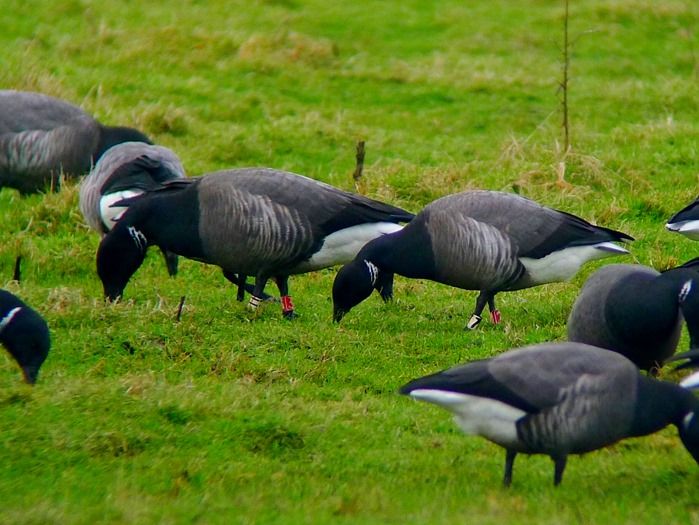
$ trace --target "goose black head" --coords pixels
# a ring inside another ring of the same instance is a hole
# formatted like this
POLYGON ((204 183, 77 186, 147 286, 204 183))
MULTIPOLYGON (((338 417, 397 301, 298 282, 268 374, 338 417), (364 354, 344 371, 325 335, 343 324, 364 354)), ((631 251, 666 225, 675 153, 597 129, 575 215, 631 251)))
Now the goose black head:
POLYGON ((36 312, 18 300, 8 292, 2 291, 0 298, 0 307, 7 298, 11 297, 15 306, 8 310, 0 320, 0 341, 16 361, 21 368, 25 382, 32 385, 36 382, 40 368, 47 356, 50 348, 50 337, 47 325, 43 318, 36 312))
POLYGON ((699 411, 699 403, 695 403, 693 410, 687 413, 684 417, 682 421, 678 426, 679 434, 681 440, 687 450, 699 465, 699 414, 696 413, 699 411))
POLYGON ((116 145, 126 142, 142 142, 151 145, 154 143, 145 134, 133 128, 125 127, 116 127, 102 126, 99 140, 93 161, 95 162, 110 148, 116 145))
POLYGON ((144 234, 133 226, 128 226, 123 222, 119 222, 110 233, 105 236, 101 242, 97 252, 97 273, 103 284, 105 298, 114 301, 121 297, 124 289, 130 278, 141 265, 145 257, 148 246, 148 242, 144 234))
POLYGON ((352 308, 370 296, 376 284, 380 271, 377 266, 367 260, 357 258, 340 269, 334 280, 332 293, 333 299, 333 318, 335 322, 339 322, 352 308))

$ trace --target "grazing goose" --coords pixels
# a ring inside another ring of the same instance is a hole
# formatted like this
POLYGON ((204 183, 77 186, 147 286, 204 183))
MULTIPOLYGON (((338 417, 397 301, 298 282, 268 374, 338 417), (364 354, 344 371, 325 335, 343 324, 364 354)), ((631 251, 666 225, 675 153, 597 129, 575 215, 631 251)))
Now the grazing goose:
POLYGON ((334 320, 339 321, 353 307, 368 297, 375 288, 385 300, 392 294, 385 284, 392 281, 394 273, 412 278, 424 278, 468 290, 479 290, 476 307, 466 327, 475 328, 481 320, 482 312, 487 302, 495 324, 500 320, 499 311, 495 308, 494 295, 501 291, 516 290, 571 278, 586 261, 629 252, 612 242, 633 239, 624 233, 593 225, 574 215, 541 206, 535 202, 514 194, 490 191, 469 191, 440 198, 427 206, 403 229, 393 234, 380 237, 366 245, 352 262, 340 269, 333 284, 334 320))
POLYGON ((35 384, 40 367, 46 358, 50 347, 50 339, 48 327, 43 318, 35 311, 10 292, 0 289, 0 342, 9 352, 19 365, 22 371, 25 381, 30 384, 35 384))
POLYGON ((228 279, 239 285, 236 274, 256 276, 250 307, 255 309, 262 298, 266 282, 272 277, 279 288, 284 316, 293 318, 294 310, 288 291, 288 277, 293 274, 309 272, 351 260, 365 243, 378 236, 394 232, 402 227, 398 223, 414 218, 409 212, 296 174, 266 168, 247 168, 213 173, 202 177, 172 181, 129 202, 129 208, 112 230, 103 239, 97 252, 97 270, 104 287, 105 296, 111 300, 118 298, 131 277, 142 263, 148 246, 155 245, 182 256, 220 266, 228 279))
POLYGON ((642 369, 654 372, 675 352, 681 335, 682 318, 686 322, 691 340, 691 347, 696 347, 699 343, 699 259, 695 259, 679 267, 660 273, 648 266, 625 264, 607 265, 597 271, 587 280, 575 302, 567 322, 568 337, 570 341, 584 343, 621 353, 642 369))
POLYGON ((678 212, 669 219, 666 228, 670 231, 679 233, 693 240, 699 240, 699 198, 694 201, 678 212))
POLYGON ((39 93, 8 90, 0 90, 0 187, 12 187, 23 193, 30 193, 42 190, 51 184, 55 187, 59 175, 75 176, 87 173, 100 156, 112 146, 127 141, 138 141, 150 143, 149 138, 137 130, 125 127, 109 127, 101 124, 80 108, 61 100, 39 93))
MULTIPOLYGON (((176 154, 168 148, 139 142, 126 142, 115 146, 105 152, 88 175, 81 182, 79 203, 82 214, 90 227, 103 236, 110 231, 127 208, 123 206, 114 206, 115 203, 137 196, 148 190, 156 189, 165 181, 182 178, 186 176, 180 161, 176 154)), ((170 275, 175 275, 177 271, 177 255, 163 252, 170 275)))
POLYGON ((479 435, 507 449, 503 484, 508 487, 512 480, 513 464, 517 453, 549 455, 555 463, 554 485, 561 482, 568 454, 581 454, 607 446, 625 438, 647 435, 672 424, 677 426, 681 440, 694 459, 699 462, 699 402, 690 391, 672 383, 659 381, 642 375, 631 362, 619 354, 580 343, 563 343, 547 343, 508 351, 491 359, 472 362, 414 380, 401 388, 400 392, 419 400, 436 404, 452 412, 456 423, 464 433, 479 435))

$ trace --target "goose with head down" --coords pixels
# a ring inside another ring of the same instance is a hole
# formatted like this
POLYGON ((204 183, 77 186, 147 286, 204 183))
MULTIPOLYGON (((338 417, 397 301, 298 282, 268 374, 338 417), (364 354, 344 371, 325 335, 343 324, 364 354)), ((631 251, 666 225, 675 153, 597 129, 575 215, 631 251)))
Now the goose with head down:
POLYGON ((34 310, 13 294, 5 290, 0 290, 0 344, 4 345, 20 367, 25 381, 30 384, 35 384, 40 368, 47 356, 50 348, 50 338, 48 326, 42 317, 34 310))
POLYGON ((479 190, 454 194, 438 199, 427 206, 402 230, 373 240, 364 247, 353 261, 339 270, 333 285, 334 320, 338 321, 353 307, 368 297, 375 288, 386 300, 391 294, 384 284, 392 282, 394 274, 431 280, 468 290, 480 290, 476 306, 466 327, 473 328, 480 322, 483 309, 488 304, 493 322, 500 322, 500 313, 495 307, 494 297, 498 292, 516 290, 571 278, 586 261, 629 252, 614 242, 633 239, 625 233, 594 225, 574 215, 542 206, 533 201, 517 195, 501 192, 479 190))
POLYGON ((630 359, 640 368, 654 372, 675 352, 679 342, 683 319, 689 330, 691 348, 699 347, 699 259, 694 259, 684 264, 661 273, 647 266, 626 264, 607 265, 597 271, 588 278, 575 301, 567 322, 568 340, 584 343, 618 352, 630 359))
MULTIPOLYGON (((80 186, 79 203, 80 209, 88 225, 103 237, 111 230, 128 207, 115 204, 142 194, 147 191, 156 189, 167 181, 184 178, 186 175, 179 158, 173 151, 165 147, 138 142, 127 142, 112 147, 102 156, 86 178, 82 180, 80 186)), ((177 255, 163 252, 170 275, 175 275, 177 271, 177 255)))
POLYGON ((105 151, 114 145, 129 141, 151 142, 148 137, 136 129, 125 127, 112 127, 103 125, 82 109, 62 100, 39 93, 10 90, 0 90, 0 187, 12 187, 23 193, 33 193, 58 184, 58 175, 75 176, 86 174, 105 151))
POLYGON ((631 361, 617 353, 583 344, 566 342, 542 344, 508 351, 490 359, 472 362, 414 380, 402 387, 400 392, 415 399, 435 404, 452 412, 456 423, 464 433, 482 436, 506 449, 506 457, 503 484, 511 485, 514 461, 517 453, 549 455, 554 462, 554 485, 561 483, 568 455, 586 453, 612 444, 622 439, 650 434, 672 424, 677 426, 682 443, 699 464, 699 400, 686 388, 642 375, 631 361))
POLYGON ((218 172, 199 177, 168 182, 160 189, 148 192, 127 202, 129 208, 102 241, 97 254, 97 269, 106 297, 113 300, 122 295, 124 288, 143 260, 148 246, 153 245, 182 256, 221 267, 226 278, 238 284, 237 275, 253 275, 255 284, 250 306, 255 309, 260 302, 267 280, 274 279, 279 289, 284 317, 293 317, 294 311, 288 289, 288 276, 308 272, 350 261, 367 241, 402 228, 399 223, 411 220, 414 216, 405 210, 333 187, 300 175, 267 168, 246 168, 218 172))

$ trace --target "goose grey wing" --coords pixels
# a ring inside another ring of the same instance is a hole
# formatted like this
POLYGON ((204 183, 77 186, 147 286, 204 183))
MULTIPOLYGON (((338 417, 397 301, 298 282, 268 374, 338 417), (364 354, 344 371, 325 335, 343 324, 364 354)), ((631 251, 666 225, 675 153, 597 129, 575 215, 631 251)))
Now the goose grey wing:
POLYGON ((433 374, 415 379, 404 385, 400 390, 401 394, 407 395, 416 390, 437 390, 458 393, 497 400, 528 413, 535 413, 540 409, 512 390, 507 384, 500 381, 490 372, 489 367, 490 360, 480 360, 461 365, 433 374))
POLYGON ((604 382, 609 377, 630 375, 636 377, 637 369, 629 360, 617 353, 581 343, 567 343, 548 343, 531 346, 505 352, 492 360, 489 365, 489 370, 495 378, 509 386, 514 392, 541 410, 556 405, 560 400, 562 393, 570 389, 583 376, 604 382))
POLYGON ((517 421, 517 433, 519 438, 531 452, 552 453, 585 453, 613 443, 628 436, 633 423, 638 389, 639 374, 633 365, 627 366, 623 363, 615 364, 608 369, 594 371, 587 369, 576 374, 566 385, 559 388, 557 402, 541 409, 538 413, 528 415, 517 421))
POLYGON ((338 230, 367 222, 406 222, 411 220, 415 215, 400 208, 363 196, 348 192, 319 181, 297 174, 266 168, 246 168, 218 173, 229 173, 234 179, 235 186, 251 194, 264 196, 281 205, 304 211, 311 218, 314 225, 321 230, 323 236, 338 230))
POLYGON ((0 90, 0 133, 12 133, 30 130, 43 130, 47 131, 59 126, 64 125, 76 119, 87 118, 93 118, 80 108, 62 100, 39 93, 9 90, 0 90))
POLYGON ((73 175, 84 173, 90 169, 90 155, 85 153, 95 150, 98 138, 98 126, 93 119, 85 118, 71 122, 71 125, 57 127, 47 131, 37 129, 15 133, 0 134, 0 173, 19 175, 30 177, 44 177, 62 172, 73 175))
POLYGON ((581 218, 571 214, 542 206, 536 202, 514 194, 481 190, 466 192, 446 197, 449 208, 458 208, 471 217, 494 226, 510 237, 518 247, 519 255, 523 257, 540 258, 565 247, 611 241, 632 240, 631 236, 607 228, 595 226, 581 218))
MULTIPOLYGON (((312 225, 304 210, 283 205, 264 195, 250 193, 240 188, 236 181, 219 173, 202 176, 197 183, 199 215, 199 234, 204 252, 210 259, 224 268, 237 273, 244 272, 250 275, 265 273, 271 268, 282 269, 302 257, 315 243, 312 225)), ((165 184, 163 191, 167 191, 178 182, 165 184)))
POLYGON ((517 247, 508 236, 493 226, 464 215, 461 210, 446 210, 438 208, 424 211, 421 216, 428 231, 434 258, 437 281, 466 289, 479 290, 498 290, 503 289, 523 275, 524 268, 517 256, 517 247))
POLYGON ((692 202, 674 214, 667 222, 669 224, 680 223, 686 221, 693 221, 699 219, 699 197, 692 202))
POLYGON ((163 147, 134 142, 128 142, 110 148, 100 159, 94 169, 97 181, 102 181, 100 191, 102 195, 127 189, 139 189, 145 191, 155 189, 165 182, 171 180, 185 177, 185 172, 178 157, 170 150, 163 147))

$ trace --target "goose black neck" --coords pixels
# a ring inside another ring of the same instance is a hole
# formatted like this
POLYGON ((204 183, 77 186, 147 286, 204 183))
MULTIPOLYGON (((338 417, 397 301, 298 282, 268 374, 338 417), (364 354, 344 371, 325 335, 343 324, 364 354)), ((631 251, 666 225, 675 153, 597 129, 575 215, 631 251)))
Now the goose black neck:
POLYGON ((148 193, 135 201, 124 215, 121 222, 134 227, 146 237, 150 245, 154 245, 178 255, 200 260, 204 257, 202 244, 199 234, 200 213, 195 184, 186 187, 148 193))
POLYGON ((686 414, 698 408, 699 402, 690 391, 675 384, 639 375, 636 406, 631 428, 630 436, 643 436, 657 431, 670 424, 680 425, 686 414))
POLYGON ((401 230, 391 234, 381 236, 373 240, 362 248, 357 257, 371 261, 383 271, 394 273, 411 278, 423 278, 432 279, 435 275, 435 262, 430 240, 426 230, 416 223, 420 219, 416 219, 401 230))

